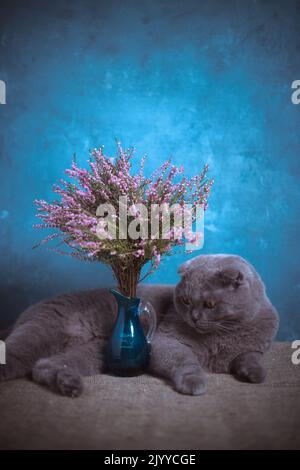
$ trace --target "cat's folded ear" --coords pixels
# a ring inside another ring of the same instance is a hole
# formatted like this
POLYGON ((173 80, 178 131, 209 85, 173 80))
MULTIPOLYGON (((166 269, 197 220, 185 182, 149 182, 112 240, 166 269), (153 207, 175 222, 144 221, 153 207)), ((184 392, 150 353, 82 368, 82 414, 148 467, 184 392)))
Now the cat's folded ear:
POLYGON ((217 271, 216 276, 223 286, 232 286, 236 288, 243 284, 244 282, 244 276, 242 272, 235 268, 225 268, 217 271))
POLYGON ((198 256, 193 258, 180 265, 178 271, 177 271, 179 275, 184 276, 186 273, 199 268, 203 267, 203 256, 201 255, 198 256))
POLYGON ((190 260, 180 265, 177 272, 178 272, 179 275, 184 276, 187 272, 191 270, 192 268, 191 261, 193 260, 190 260))

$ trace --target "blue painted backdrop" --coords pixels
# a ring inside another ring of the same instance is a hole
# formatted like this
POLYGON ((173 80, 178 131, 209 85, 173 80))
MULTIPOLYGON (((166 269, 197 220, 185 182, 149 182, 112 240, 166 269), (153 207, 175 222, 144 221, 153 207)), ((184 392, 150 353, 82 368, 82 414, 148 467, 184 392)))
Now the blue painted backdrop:
MULTIPOLYGON (((211 174, 216 180, 206 218, 205 252, 234 252, 248 258, 257 268, 265 280, 269 294, 281 314, 280 339, 300 338, 300 268, 299 264, 300 194, 300 144, 299 139, 300 107, 291 103, 291 81, 300 78, 300 8, 298 1, 241 1, 143 0, 19 1, 5 0, 0 7, 0 78, 7 84, 7 105, 0 105, 0 142, 1 176, 0 196, 1 302, 1 324, 9 323, 26 306, 45 296, 68 290, 110 284, 110 272, 103 267, 60 257, 43 249, 32 251, 31 247, 43 234, 34 231, 34 198, 51 198, 51 184, 60 178, 75 151, 79 162, 84 163, 89 148, 104 144, 108 152, 114 150, 114 137, 118 136, 125 145, 135 144, 139 154, 149 153, 149 171, 171 154, 177 164, 184 163, 190 174, 195 174, 204 161, 210 162, 211 174)), ((177 282, 177 265, 187 257, 177 256, 164 263, 152 278, 153 282, 177 282)))

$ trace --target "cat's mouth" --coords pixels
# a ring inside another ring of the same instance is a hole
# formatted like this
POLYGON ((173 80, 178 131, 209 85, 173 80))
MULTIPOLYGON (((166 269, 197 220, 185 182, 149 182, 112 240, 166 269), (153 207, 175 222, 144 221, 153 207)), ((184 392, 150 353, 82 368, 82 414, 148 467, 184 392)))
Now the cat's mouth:
POLYGON ((220 333, 224 333, 229 332, 232 328, 229 327, 233 325, 222 324, 222 322, 213 322, 208 320, 200 319, 195 322, 191 319, 188 320, 190 324, 197 332, 201 334, 220 333))
POLYGON ((191 319, 190 320, 190 325, 200 333, 207 333, 214 332, 216 328, 216 326, 214 322, 211 322, 206 320, 200 319, 196 321, 196 322, 191 319))

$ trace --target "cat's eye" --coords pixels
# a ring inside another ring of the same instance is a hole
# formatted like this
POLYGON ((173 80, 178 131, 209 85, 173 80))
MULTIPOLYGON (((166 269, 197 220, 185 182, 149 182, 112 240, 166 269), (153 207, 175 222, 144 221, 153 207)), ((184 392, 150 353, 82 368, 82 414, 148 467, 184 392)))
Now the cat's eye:
POLYGON ((204 308, 206 308, 210 309, 215 308, 217 304, 216 301, 210 300, 206 301, 204 303, 204 308))

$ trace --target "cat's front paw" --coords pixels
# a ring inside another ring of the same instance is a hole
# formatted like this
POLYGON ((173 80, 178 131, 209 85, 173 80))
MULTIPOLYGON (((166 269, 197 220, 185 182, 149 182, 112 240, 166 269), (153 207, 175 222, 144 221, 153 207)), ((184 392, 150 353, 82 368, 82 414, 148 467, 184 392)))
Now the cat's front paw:
POLYGON ((58 391, 63 395, 68 396, 73 398, 77 397, 81 395, 83 390, 83 384, 82 379, 78 373, 69 369, 65 368, 58 371, 56 377, 56 383, 58 391))
POLYGON ((175 387, 177 391, 183 394, 192 395, 196 396, 204 393, 206 389, 206 381, 204 376, 202 373, 190 371, 190 372, 181 373, 176 376, 175 381, 175 387))
POLYGON ((247 381, 251 383, 263 383, 266 377, 266 372, 264 368, 259 364, 251 364, 249 365, 245 365, 240 368, 237 372, 236 375, 241 379, 247 381))
POLYGON ((231 373, 236 376, 240 380, 252 383, 263 383, 266 377, 266 372, 265 370, 258 361, 245 358, 238 359, 233 362, 231 369, 231 373))

